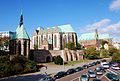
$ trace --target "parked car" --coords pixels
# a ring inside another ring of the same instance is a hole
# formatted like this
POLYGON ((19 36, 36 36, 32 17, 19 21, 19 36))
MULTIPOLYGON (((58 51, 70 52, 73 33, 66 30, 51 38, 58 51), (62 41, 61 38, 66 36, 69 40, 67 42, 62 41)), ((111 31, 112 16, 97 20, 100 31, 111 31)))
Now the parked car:
POLYGON ((110 67, 108 63, 106 62, 102 62, 101 65, 103 68, 108 69, 110 67))
POLYGON ((79 67, 75 68, 76 72, 83 70, 83 68, 82 67, 79 67))
POLYGON ((120 64, 118 64, 119 69, 120 68, 120 64))
POLYGON ((103 71, 99 69, 96 69, 95 71, 97 75, 99 75, 103 74, 103 71))
POLYGON ((94 79, 92 80, 94 81, 101 81, 101 80, 96 78, 94 79))
POLYGON ((115 70, 119 70, 120 68, 119 69, 118 64, 115 64, 110 67, 115 70))
POLYGON ((84 69, 86 69, 90 66, 86 65, 83 65, 82 68, 84 69))
POLYGON ((95 65, 93 63, 89 63, 88 66, 89 67, 91 67, 95 65))
POLYGON ((96 74, 91 70, 88 71, 88 76, 92 78, 95 78, 96 76, 96 74))
MULTIPOLYGON (((103 67, 97 67, 104 72, 105 72, 105 68, 103 67)), ((96 67, 96 69, 97 69, 97 68, 96 67)))
POLYGON ((63 77, 66 76, 66 72, 62 71, 59 72, 55 75, 54 76, 55 79, 58 79, 63 77))
POLYGON ((54 81, 54 79, 50 76, 46 76, 42 78, 41 77, 40 81, 54 81))
POLYGON ((97 64, 100 64, 100 61, 96 61, 97 64))
POLYGON ((106 74, 106 77, 113 81, 119 81, 119 77, 116 75, 110 72, 106 74))
POLYGON ((76 71, 73 67, 72 69, 68 69, 66 72, 67 75, 77 72, 76 71))
POLYGON ((80 76, 80 81, 89 81, 89 79, 88 75, 84 74, 80 76))

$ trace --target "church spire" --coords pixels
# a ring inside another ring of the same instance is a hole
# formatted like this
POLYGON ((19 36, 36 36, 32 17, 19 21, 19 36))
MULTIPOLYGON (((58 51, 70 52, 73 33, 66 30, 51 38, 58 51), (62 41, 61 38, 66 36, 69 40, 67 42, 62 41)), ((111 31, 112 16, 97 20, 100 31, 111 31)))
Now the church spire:
POLYGON ((21 10, 20 22, 20 28, 23 23, 23 14, 21 10))

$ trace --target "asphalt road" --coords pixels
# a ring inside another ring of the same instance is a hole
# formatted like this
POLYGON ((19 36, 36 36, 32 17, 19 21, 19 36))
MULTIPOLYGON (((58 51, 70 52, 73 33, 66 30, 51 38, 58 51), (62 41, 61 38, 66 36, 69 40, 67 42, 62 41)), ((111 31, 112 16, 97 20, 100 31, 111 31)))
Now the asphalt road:
POLYGON ((24 76, 26 75, 21 76, 23 75, 17 76, 15 76, 7 78, 1 79, 0 81, 39 81, 40 79, 41 78, 45 76, 46 75, 41 74, 37 74, 33 75, 34 74, 30 75, 28 75, 24 76))
MULTIPOLYGON (((88 70, 88 69, 85 69, 81 71, 70 75, 64 77, 57 80, 55 81, 80 81, 80 77, 82 74, 86 74, 88 70)), ((111 72, 116 74, 119 75, 119 80, 120 78, 120 70, 118 70, 106 69, 106 72, 102 75, 97 75, 97 78, 101 79, 103 81, 111 81, 105 76, 107 72, 111 72)), ((89 69, 94 70, 95 70, 96 66, 97 67, 101 65, 98 65, 94 66, 89 68, 89 69)), ((90 78, 90 81, 93 81, 93 78, 90 78)))

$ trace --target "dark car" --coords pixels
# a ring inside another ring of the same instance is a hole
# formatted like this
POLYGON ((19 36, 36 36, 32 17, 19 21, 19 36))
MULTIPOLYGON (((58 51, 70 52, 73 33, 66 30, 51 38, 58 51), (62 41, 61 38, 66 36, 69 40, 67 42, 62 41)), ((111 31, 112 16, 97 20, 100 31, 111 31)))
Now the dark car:
POLYGON ((101 80, 96 78, 94 79, 92 80, 94 81, 101 81, 101 80))
POLYGON ((72 69, 68 69, 66 72, 67 75, 75 73, 76 71, 73 67, 72 69))
POLYGON ((55 75, 54 76, 55 79, 58 79, 63 77, 66 76, 66 72, 62 71, 59 72, 55 75))
POLYGON ((100 64, 100 61, 96 61, 97 64, 100 64))
POLYGON ((95 78, 96 76, 97 75, 93 72, 95 71, 89 70, 88 72, 88 76, 91 78, 95 78))
POLYGON ((89 62, 88 67, 90 67, 94 66, 91 62, 90 64, 89 62))
POLYGON ((76 72, 83 70, 83 68, 82 67, 79 67, 75 68, 76 72))
POLYGON ((84 69, 86 69, 90 66, 86 65, 83 65, 82 68, 84 69))
POLYGON ((42 78, 38 81, 56 81, 50 76, 46 76, 42 78))
POLYGON ((113 81, 119 81, 119 77, 116 75, 110 72, 106 74, 107 78, 108 78, 113 81))
POLYGON ((82 76, 81 74, 80 81, 89 81, 89 79, 88 75, 84 74, 82 76))
MULTIPOLYGON (((105 68, 101 67, 97 67, 102 71, 105 72, 105 68)), ((97 69, 97 68, 96 67, 96 69, 97 69)))

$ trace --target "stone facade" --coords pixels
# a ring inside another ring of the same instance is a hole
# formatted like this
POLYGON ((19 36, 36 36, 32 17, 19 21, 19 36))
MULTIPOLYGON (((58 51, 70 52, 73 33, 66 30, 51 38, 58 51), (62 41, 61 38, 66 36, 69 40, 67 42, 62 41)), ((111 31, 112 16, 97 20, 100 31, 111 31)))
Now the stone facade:
POLYGON ((37 47, 38 45, 38 49, 53 50, 63 50, 66 43, 70 42, 74 42, 76 46, 77 40, 77 36, 75 32, 72 28, 71 25, 63 25, 61 26, 57 26, 52 28, 44 29, 45 28, 40 28, 37 30, 35 30, 31 39, 31 49, 34 49, 35 44, 37 47), (70 29, 72 30, 66 30, 63 28, 70 29))
POLYGON ((13 55, 22 55, 28 58, 29 57, 30 49, 30 39, 24 27, 23 22, 23 14, 21 14, 20 20, 20 24, 16 30, 16 32, 15 32, 13 37, 10 41, 10 46, 9 44, 10 48, 10 54, 13 55))
POLYGON ((32 59, 37 62, 48 62, 53 60, 51 59, 55 56, 61 56, 65 62, 70 61, 82 60, 83 58, 83 54, 84 54, 83 50, 31 50, 31 54, 34 58, 32 59))

